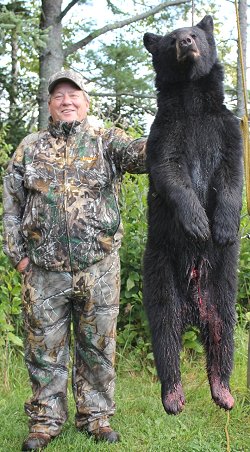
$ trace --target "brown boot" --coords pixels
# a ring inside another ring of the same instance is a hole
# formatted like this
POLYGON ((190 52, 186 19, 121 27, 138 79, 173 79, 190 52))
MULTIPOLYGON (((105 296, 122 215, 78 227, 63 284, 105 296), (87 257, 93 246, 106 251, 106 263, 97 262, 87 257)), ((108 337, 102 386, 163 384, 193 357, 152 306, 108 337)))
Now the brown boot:
POLYGON ((41 433, 30 433, 24 442, 22 446, 22 451, 28 451, 30 450, 37 451, 44 448, 48 445, 52 438, 49 434, 41 433))
POLYGON ((110 427, 101 427, 97 430, 95 430, 87 433, 90 433, 88 434, 95 438, 96 441, 106 441, 110 443, 115 443, 120 441, 120 437, 119 433, 111 429, 113 428, 110 427))

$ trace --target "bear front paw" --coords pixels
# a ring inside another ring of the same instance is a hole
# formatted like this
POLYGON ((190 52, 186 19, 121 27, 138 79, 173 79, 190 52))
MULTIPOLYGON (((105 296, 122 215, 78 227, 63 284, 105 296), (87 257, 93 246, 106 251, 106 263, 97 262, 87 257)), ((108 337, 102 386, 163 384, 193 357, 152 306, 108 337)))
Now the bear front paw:
POLYGON ((183 226, 186 231, 194 240, 201 241, 206 241, 209 239, 210 235, 210 231, 208 219, 205 213, 206 212, 201 211, 196 214, 194 213, 188 215, 190 216, 187 216, 186 220, 183 221, 183 226))
POLYGON ((220 246, 225 246, 232 245, 236 242, 238 234, 238 229, 231 227, 227 224, 219 222, 215 222, 212 228, 212 235, 214 242, 215 242, 220 246))

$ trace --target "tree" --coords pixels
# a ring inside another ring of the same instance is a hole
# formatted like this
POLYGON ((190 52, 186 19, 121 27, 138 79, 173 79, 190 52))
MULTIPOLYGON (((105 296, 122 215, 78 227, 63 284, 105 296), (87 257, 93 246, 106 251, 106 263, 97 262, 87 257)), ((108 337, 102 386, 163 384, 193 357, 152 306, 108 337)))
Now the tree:
POLYGON ((35 75, 39 48, 44 45, 44 37, 39 31, 39 23, 37 13, 37 1, 33 0, 32 5, 27 9, 24 1, 15 1, 11 0, 7 3, 0 6, 0 48, 2 56, 2 62, 0 70, 0 88, 2 101, 0 109, 0 128, 7 123, 6 141, 12 144, 15 148, 35 120, 32 106, 36 105, 36 96, 38 80, 35 75), (33 32, 29 33, 32 28, 33 32))
MULTIPOLYGON (((141 51, 142 44, 134 40, 125 41, 123 37, 119 36, 116 41, 107 45, 103 43, 98 51, 89 50, 85 55, 85 62, 83 74, 87 80, 88 74, 93 74, 89 80, 95 84, 99 96, 101 91, 104 97, 101 98, 101 107, 99 116, 103 117, 103 119, 109 119, 112 123, 121 124, 123 128, 129 125, 139 123, 142 125, 145 120, 145 113, 155 114, 155 107, 151 106, 152 98, 155 105, 155 96, 147 94, 148 98, 144 93, 150 93, 151 87, 148 81, 148 72, 145 66, 145 53, 141 51)), ((150 79, 153 80, 153 73, 150 79)))
MULTIPOLYGON (((157 7, 149 9, 149 0, 138 1, 128 0, 138 14, 125 13, 118 8, 119 0, 108 0, 102 3, 106 4, 106 9, 111 11, 108 24, 98 29, 86 10, 90 0, 69 0, 64 10, 62 0, 36 0, 24 1, 4 0, 5 6, 0 7, 0 46, 8 57, 7 65, 5 58, 0 71, 0 92, 8 100, 9 112, 4 102, 1 121, 6 121, 12 125, 9 129, 11 143, 16 147, 17 142, 28 132, 35 128, 37 116, 37 99, 39 104, 39 127, 44 127, 47 123, 47 83, 49 76, 63 66, 78 68, 93 88, 91 93, 98 100, 91 104, 96 107, 100 106, 100 111, 110 115, 112 120, 125 117, 134 118, 135 113, 140 122, 140 112, 153 112, 155 105, 153 89, 154 78, 151 61, 146 52, 143 51, 142 36, 145 30, 163 33, 174 28, 177 19, 182 17, 190 22, 191 1, 186 0, 170 1, 162 1, 157 7), (71 18, 75 10, 79 15, 79 21, 73 23, 71 18), (143 71, 137 72, 137 68, 147 68, 143 71), (122 71, 122 65, 126 66, 126 71, 122 71), (15 132, 13 141, 13 128, 15 132), (80 17, 80 11, 84 18, 80 17), (112 35, 108 31, 113 31, 112 35)), ((207 4, 205 0, 195 1, 196 13, 200 18, 206 13, 207 4)), ((228 43, 222 40, 220 48, 224 51, 223 63, 227 62, 228 43)), ((236 94, 236 76, 229 78, 231 93, 236 94)), ((216 16, 218 4, 209 1, 209 12, 216 16)), ((228 64, 226 72, 232 71, 236 74, 236 68, 228 64)), ((216 19, 216 37, 222 24, 216 19)))
MULTIPOLYGON (((39 103, 39 128, 44 127, 47 123, 47 82, 49 77, 56 71, 61 69, 67 57, 81 49, 100 36, 105 34, 109 31, 122 28, 130 24, 147 18, 154 15, 168 7, 186 3, 190 0, 180 0, 166 1, 162 2, 153 8, 149 8, 143 13, 128 17, 123 20, 111 23, 101 28, 93 29, 84 37, 78 41, 68 45, 66 48, 63 48, 62 40, 63 32, 62 20, 75 4, 81 3, 78 0, 71 0, 63 11, 62 8, 62 0, 42 0, 42 6, 40 26, 41 30, 48 30, 48 35, 47 46, 40 55, 40 82, 38 99, 39 103)), ((86 4, 86 0, 82 0, 81 4, 86 4)))

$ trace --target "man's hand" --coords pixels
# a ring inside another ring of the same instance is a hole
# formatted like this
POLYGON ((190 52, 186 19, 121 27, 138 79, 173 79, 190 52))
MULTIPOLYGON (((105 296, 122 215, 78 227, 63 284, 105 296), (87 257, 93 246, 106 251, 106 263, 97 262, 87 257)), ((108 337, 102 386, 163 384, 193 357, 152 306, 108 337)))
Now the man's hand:
POLYGON ((16 267, 17 271, 21 273, 25 270, 29 263, 29 259, 30 258, 26 257, 24 258, 20 261, 16 267))

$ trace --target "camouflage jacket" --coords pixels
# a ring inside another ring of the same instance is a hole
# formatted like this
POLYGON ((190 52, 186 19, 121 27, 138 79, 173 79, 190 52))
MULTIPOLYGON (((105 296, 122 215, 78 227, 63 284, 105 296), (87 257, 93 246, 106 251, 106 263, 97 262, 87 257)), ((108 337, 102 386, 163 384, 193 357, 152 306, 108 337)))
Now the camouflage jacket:
POLYGON ((77 122, 71 124, 49 121, 48 130, 28 135, 21 143, 14 154, 4 178, 4 251, 10 258, 15 267, 26 255, 37 265, 49 270, 60 271, 76 271, 81 270, 97 262, 120 246, 122 231, 118 202, 119 188, 122 176, 125 172, 140 173, 145 172, 145 139, 132 140, 120 129, 94 129, 86 120, 81 123, 77 122))

